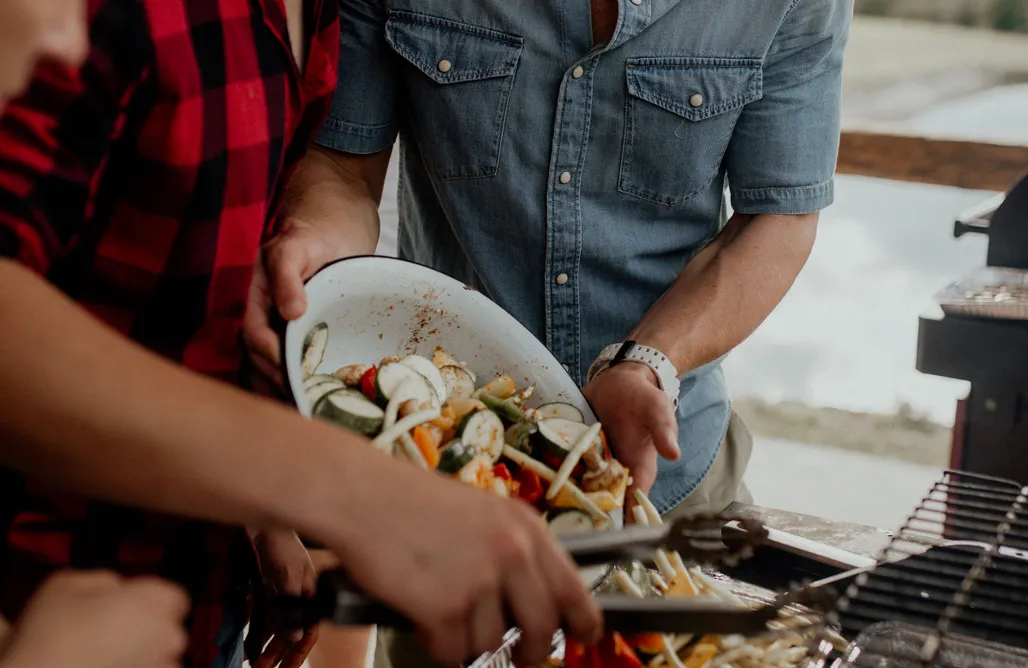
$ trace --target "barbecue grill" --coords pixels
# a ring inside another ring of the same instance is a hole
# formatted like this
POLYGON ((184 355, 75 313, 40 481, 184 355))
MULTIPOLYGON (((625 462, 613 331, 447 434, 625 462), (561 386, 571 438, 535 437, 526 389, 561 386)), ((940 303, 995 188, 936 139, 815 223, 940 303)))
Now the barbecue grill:
POLYGON ((956 283, 939 294, 943 313, 924 316, 920 318, 916 369, 928 374, 969 381, 972 387, 966 399, 958 403, 951 462, 951 468, 1028 482, 1028 450, 1022 446, 1028 441, 1028 260, 1028 174, 1008 192, 963 215, 955 224, 954 237, 975 233, 988 235, 989 241, 985 269, 956 283))
MULTIPOLYGON (((778 589, 790 588, 798 600, 832 600, 828 597, 800 596, 802 592, 832 587, 841 593, 835 605, 817 615, 802 611, 814 620, 809 627, 811 654, 804 668, 1028 668, 1028 489, 1008 480, 950 470, 932 487, 880 554, 876 566, 838 574, 803 586, 783 581, 778 589), (850 644, 845 654, 834 650, 827 628, 839 632, 850 644)), ((512 631, 500 652, 478 659, 471 668, 511 668, 510 651, 518 636, 512 631)), ((725 584, 742 598, 759 605, 776 599, 775 593, 726 579, 725 584)), ((558 634, 554 648, 559 654, 563 645, 558 634)))
POLYGON ((938 668, 1028 666, 1028 488, 1006 480, 951 470, 935 484, 882 552, 877 566, 855 576, 827 620, 854 643, 845 658, 832 660, 826 651, 817 655, 810 668, 826 666, 884 668, 926 666, 938 668))

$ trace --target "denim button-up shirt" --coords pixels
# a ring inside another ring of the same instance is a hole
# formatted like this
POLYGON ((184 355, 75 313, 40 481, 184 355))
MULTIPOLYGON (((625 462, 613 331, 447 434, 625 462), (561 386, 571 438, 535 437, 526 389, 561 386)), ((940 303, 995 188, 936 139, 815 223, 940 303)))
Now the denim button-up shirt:
MULTIPOLYGON (((623 339, 695 254, 719 232, 727 217, 726 182, 733 210, 742 213, 804 214, 819 211, 832 201, 832 181, 838 145, 842 56, 853 0, 620 0, 617 29, 608 45, 594 46, 589 0, 346 0, 341 5, 342 27, 338 92, 317 142, 326 147, 362 155, 388 149, 400 135, 399 249, 401 256, 432 266, 481 290, 514 315, 552 350, 579 382, 603 346, 623 339)), ((672 508, 696 487, 714 462, 727 427, 730 406, 722 369, 717 361, 683 376, 678 416, 683 457, 676 463, 663 462, 651 497, 661 510, 672 508)))

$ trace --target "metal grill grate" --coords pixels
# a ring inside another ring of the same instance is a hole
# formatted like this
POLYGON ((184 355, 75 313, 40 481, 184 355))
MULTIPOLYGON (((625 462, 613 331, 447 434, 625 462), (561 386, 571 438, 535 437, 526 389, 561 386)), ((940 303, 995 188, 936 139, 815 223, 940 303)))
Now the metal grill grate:
MULTIPOLYGON (((992 645, 979 644, 994 656, 1002 655, 1004 646, 1009 659, 1018 655, 1014 649, 1028 647, 1028 489, 1010 481, 979 475, 949 471, 931 489, 879 557, 879 565, 858 577, 844 594, 830 618, 847 638, 858 638, 849 659, 836 660, 832 666, 910 666, 913 651, 918 666, 1007 665, 990 662, 953 663, 953 652, 947 650, 966 636, 992 645), (880 632, 882 622, 899 623, 921 631, 916 648, 911 649, 911 631, 904 636, 906 645, 882 642, 880 632), (872 653, 881 660, 867 662, 872 653), (877 639, 873 648, 868 638, 877 639)), ((822 654, 813 663, 814 667, 829 665, 828 657, 822 654)), ((1028 666, 1023 654, 1012 665, 1028 666)))

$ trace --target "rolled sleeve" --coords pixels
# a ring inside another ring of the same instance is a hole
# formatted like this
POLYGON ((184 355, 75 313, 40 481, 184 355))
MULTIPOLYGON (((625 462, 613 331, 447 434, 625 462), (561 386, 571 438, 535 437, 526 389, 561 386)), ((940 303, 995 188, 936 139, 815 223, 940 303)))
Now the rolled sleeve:
POLYGON ((726 162, 733 209, 739 213, 757 215, 762 214, 799 215, 819 212, 831 204, 834 198, 833 182, 839 146, 843 56, 852 16, 852 0, 798 0, 783 22, 764 60, 762 98, 745 107, 729 145, 726 162))
POLYGON ((340 4, 340 49, 338 73, 339 81, 330 109, 316 140, 316 144, 329 149, 356 154, 371 154, 390 148, 395 141, 398 132, 397 99, 399 88, 395 57, 385 39, 386 10, 380 0, 348 0, 340 4))

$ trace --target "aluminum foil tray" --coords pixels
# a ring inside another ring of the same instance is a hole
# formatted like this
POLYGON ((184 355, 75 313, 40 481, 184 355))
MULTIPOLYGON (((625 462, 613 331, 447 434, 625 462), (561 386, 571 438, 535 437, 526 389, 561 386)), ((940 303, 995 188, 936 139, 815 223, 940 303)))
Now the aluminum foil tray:
POLYGON ((1001 267, 986 267, 971 275, 957 281, 948 286, 935 295, 936 300, 946 315, 1022 320, 1028 320, 1028 271, 1001 267))
MULTIPOLYGON (((927 644, 930 649, 939 642, 930 630, 905 624, 888 622, 871 625, 858 637, 841 668, 924 668, 926 661, 922 654, 927 644)), ((947 636, 939 645, 931 668, 1023 668, 1028 665, 1028 652, 1009 647, 958 636, 947 636)))
MULTIPOLYGON (((729 578, 718 572, 704 569, 707 575, 721 583, 729 590, 743 601, 752 602, 756 604, 772 604, 775 600, 775 593, 769 590, 729 578)), ((519 632, 515 629, 508 632, 500 649, 495 652, 481 657, 466 667, 468 668, 515 668, 511 659, 513 648, 519 637, 519 632)), ((564 640, 562 634, 558 632, 554 637, 552 658, 559 659, 563 657, 564 647, 564 640)), ((614 571, 610 571, 604 579, 594 587, 594 591, 600 591, 610 586, 614 571)), ((802 612, 802 608, 790 606, 784 609, 802 612)))

